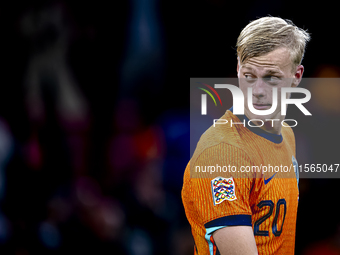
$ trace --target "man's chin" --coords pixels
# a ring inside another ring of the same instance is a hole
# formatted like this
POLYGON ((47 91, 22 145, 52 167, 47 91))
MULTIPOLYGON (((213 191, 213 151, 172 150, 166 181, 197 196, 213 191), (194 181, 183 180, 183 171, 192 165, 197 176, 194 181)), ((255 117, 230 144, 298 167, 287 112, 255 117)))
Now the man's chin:
POLYGON ((274 114, 264 115, 257 115, 250 113, 252 114, 248 114, 247 116, 249 120, 259 121, 262 120, 264 122, 269 120, 270 119, 277 119, 275 115, 274 114))

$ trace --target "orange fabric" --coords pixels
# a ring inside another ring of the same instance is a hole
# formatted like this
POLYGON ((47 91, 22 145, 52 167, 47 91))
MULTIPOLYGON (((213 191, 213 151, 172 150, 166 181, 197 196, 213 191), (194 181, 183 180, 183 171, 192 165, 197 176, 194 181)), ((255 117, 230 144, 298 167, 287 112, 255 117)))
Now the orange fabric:
MULTIPOLYGON (((250 215, 252 228, 257 227, 255 238, 259 254, 294 254, 296 218, 298 202, 298 188, 296 176, 292 164, 292 156, 295 156, 295 141, 292 129, 288 127, 282 127, 283 141, 279 144, 274 143, 252 132, 242 125, 236 125, 225 124, 210 127, 202 136, 190 161, 185 170, 182 192, 182 198, 187 218, 191 226, 196 247, 195 254, 215 254, 215 243, 211 242, 213 253, 209 247, 209 243, 206 239, 207 229, 204 225, 218 219, 227 219, 230 224, 238 225, 238 218, 243 215, 250 215), (220 176, 226 178, 234 177, 236 200, 230 201, 226 200, 219 204, 214 205, 211 180, 220 176), (262 166, 286 166, 291 172, 255 172, 240 172, 241 167, 262 166), (212 173, 204 172, 204 166, 229 166, 235 166, 238 171, 234 172, 218 172, 212 173), (269 179, 274 173, 275 175, 266 185, 264 181, 269 179)), ((229 121, 240 122, 238 118, 228 110, 221 118, 229 121)))

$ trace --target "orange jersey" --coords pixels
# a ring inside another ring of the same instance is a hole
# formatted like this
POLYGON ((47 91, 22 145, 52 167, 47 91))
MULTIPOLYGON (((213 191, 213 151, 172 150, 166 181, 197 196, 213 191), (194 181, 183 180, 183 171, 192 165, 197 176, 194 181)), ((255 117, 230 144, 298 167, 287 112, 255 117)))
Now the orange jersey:
POLYGON ((298 177, 295 173, 294 168, 297 164, 295 157, 295 139, 291 127, 282 127, 282 135, 276 135, 270 134, 257 127, 244 127, 240 122, 249 120, 245 117, 237 117, 229 110, 220 118, 228 120, 228 124, 219 124, 211 127, 202 135, 194 153, 185 171, 182 192, 182 198, 187 218, 191 226, 195 244, 195 254, 219 254, 212 235, 217 229, 230 226, 252 226, 257 247, 259 254, 294 254, 296 221, 298 201, 298 177), (230 125, 231 121, 240 124, 230 125))

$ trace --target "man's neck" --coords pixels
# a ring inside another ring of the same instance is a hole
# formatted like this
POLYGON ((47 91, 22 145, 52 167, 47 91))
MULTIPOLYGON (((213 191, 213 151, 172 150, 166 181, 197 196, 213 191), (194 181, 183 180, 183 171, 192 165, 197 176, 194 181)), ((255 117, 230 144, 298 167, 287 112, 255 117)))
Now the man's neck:
MULTIPOLYGON (((274 116, 271 120, 260 122, 262 121, 252 121, 252 123, 260 128, 265 131, 269 133, 280 135, 281 133, 282 126, 281 123, 285 118, 285 116, 279 115, 274 116), (264 122, 264 124, 262 123, 264 122)), ((245 116, 249 119, 250 119, 247 115, 246 113, 245 116)))

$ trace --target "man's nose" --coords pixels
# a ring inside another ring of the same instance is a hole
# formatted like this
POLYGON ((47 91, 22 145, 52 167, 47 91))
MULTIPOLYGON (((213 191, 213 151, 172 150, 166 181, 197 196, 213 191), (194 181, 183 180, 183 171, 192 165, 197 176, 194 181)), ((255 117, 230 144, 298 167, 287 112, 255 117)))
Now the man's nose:
POLYGON ((265 96, 265 82, 261 79, 257 79, 257 80, 253 87, 252 88, 252 95, 257 98, 261 98, 265 96))

